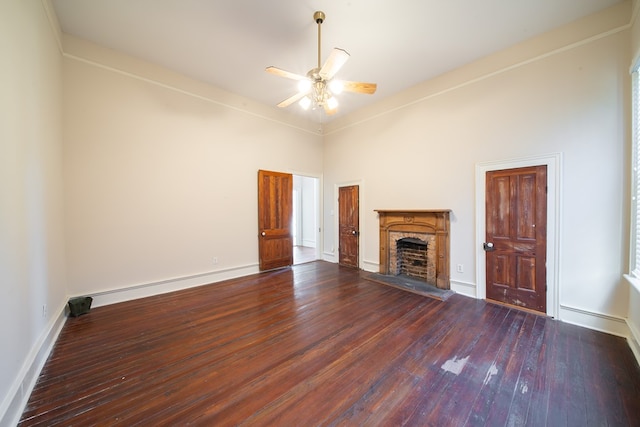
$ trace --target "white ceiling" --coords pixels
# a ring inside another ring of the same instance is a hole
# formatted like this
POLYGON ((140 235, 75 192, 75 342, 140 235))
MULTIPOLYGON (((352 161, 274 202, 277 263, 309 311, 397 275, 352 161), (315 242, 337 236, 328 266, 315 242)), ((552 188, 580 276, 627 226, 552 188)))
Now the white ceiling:
MULTIPOLYGON (((343 48, 352 55, 337 75, 340 79, 378 83, 378 91, 373 95, 341 93, 338 117, 479 58, 623 1, 620 0, 332 0, 51 0, 64 32, 157 64, 259 102, 273 106, 297 91, 295 81, 268 74, 263 70, 270 65, 303 75, 317 64, 317 26, 313 19, 314 10, 323 10, 327 16, 322 29, 322 63, 333 47, 343 48)), ((318 121, 329 122, 323 112, 305 113, 295 104, 287 108, 293 114, 316 114, 318 121)))

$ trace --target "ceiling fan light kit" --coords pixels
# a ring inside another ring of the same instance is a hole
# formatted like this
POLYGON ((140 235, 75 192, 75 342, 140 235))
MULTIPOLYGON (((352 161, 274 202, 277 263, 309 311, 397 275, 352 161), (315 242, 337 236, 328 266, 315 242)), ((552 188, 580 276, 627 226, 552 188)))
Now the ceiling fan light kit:
POLYGON ((325 19, 325 14, 321 11, 315 11, 313 17, 318 26, 318 50, 317 67, 312 69, 304 76, 290 72, 271 66, 266 68, 266 72, 298 81, 298 92, 276 105, 283 108, 297 102, 303 109, 316 108, 321 108, 329 115, 337 113, 338 101, 335 96, 345 91, 364 94, 374 94, 377 88, 376 83, 368 83, 344 81, 334 79, 335 75, 351 56, 344 49, 334 48, 326 62, 321 67, 321 25, 325 19))

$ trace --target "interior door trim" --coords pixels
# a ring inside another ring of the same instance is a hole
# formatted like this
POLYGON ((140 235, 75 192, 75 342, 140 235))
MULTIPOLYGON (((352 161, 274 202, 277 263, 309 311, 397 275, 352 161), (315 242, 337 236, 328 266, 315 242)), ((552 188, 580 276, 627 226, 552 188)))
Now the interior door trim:
POLYGON ((486 264, 485 253, 482 246, 486 236, 486 216, 485 207, 486 185, 486 173, 490 171, 543 165, 547 165, 547 246, 546 250, 547 284, 547 315, 556 318, 558 317, 560 308, 559 297, 559 277, 561 234, 560 235, 561 202, 562 153, 553 153, 545 155, 480 163, 476 164, 476 233, 475 246, 476 268, 476 299, 486 299, 486 264))
POLYGON ((290 172, 295 176, 310 178, 316 179, 318 184, 318 190, 316 202, 316 211, 315 213, 317 220, 316 239, 317 237, 315 252, 316 250, 316 260, 323 260, 324 236, 324 214, 323 216, 324 208, 323 209, 324 201, 324 190, 323 175, 304 172, 290 172))

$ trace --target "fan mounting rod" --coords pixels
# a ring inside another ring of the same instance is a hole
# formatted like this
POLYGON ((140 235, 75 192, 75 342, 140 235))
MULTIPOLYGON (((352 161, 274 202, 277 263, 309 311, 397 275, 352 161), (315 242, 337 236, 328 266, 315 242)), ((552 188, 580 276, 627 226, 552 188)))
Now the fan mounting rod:
POLYGON ((314 17, 314 21, 318 24, 318 49, 317 68, 320 69, 321 67, 321 25, 325 19, 325 13, 321 11, 316 11, 313 16, 314 17))

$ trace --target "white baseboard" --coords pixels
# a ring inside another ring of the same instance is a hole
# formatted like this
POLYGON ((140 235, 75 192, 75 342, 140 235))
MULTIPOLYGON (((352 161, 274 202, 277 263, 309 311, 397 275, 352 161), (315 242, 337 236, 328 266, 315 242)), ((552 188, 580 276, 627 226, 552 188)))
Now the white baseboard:
POLYGON ((626 338, 628 344, 634 355, 636 360, 640 365, 640 333, 631 322, 626 319, 614 316, 591 312, 583 309, 561 305, 560 308, 560 320, 569 323, 595 330, 626 338))
POLYGON ((314 240, 307 239, 303 239, 302 242, 302 246, 307 247, 316 248, 316 241, 314 240))
POLYGON ((560 312, 559 319, 562 321, 595 330, 627 338, 631 335, 626 319, 619 317, 604 314, 565 305, 560 305, 560 312))
POLYGON ((322 260, 329 262, 336 263, 337 263, 336 255, 334 253, 328 252, 323 252, 322 255, 322 260))
MULTIPOLYGON (((45 332, 31 350, 7 395, 0 406, 0 426, 14 426, 18 423, 42 369, 50 354, 61 330, 66 320, 65 307, 66 303, 57 311, 58 315, 51 320, 45 332)), ((10 343, 5 343, 5 345, 10 345, 10 343)))
POLYGON ((256 263, 250 265, 242 266, 187 276, 174 278, 153 282, 135 285, 117 289, 103 291, 87 295, 93 298, 92 306, 98 307, 117 303, 186 289, 226 280, 259 273, 259 267, 256 263))
POLYGON ((376 260, 376 262, 373 261, 363 260, 362 265, 362 269, 365 271, 374 273, 378 273, 379 271, 379 264, 376 260))
POLYGON ((477 293, 476 284, 468 282, 450 280, 450 288, 457 293, 466 296, 473 298, 477 298, 477 293))
MULTIPOLYGON (((360 267, 363 271, 375 273, 379 273, 379 264, 380 263, 366 260, 363 260, 360 267)), ((333 263, 339 263, 335 255, 331 253, 325 252, 324 251, 322 259, 325 261, 333 263)))
POLYGON ((633 324, 632 322, 627 321, 627 325, 629 329, 630 333, 627 339, 629 345, 639 365, 640 363, 640 333, 633 324))

